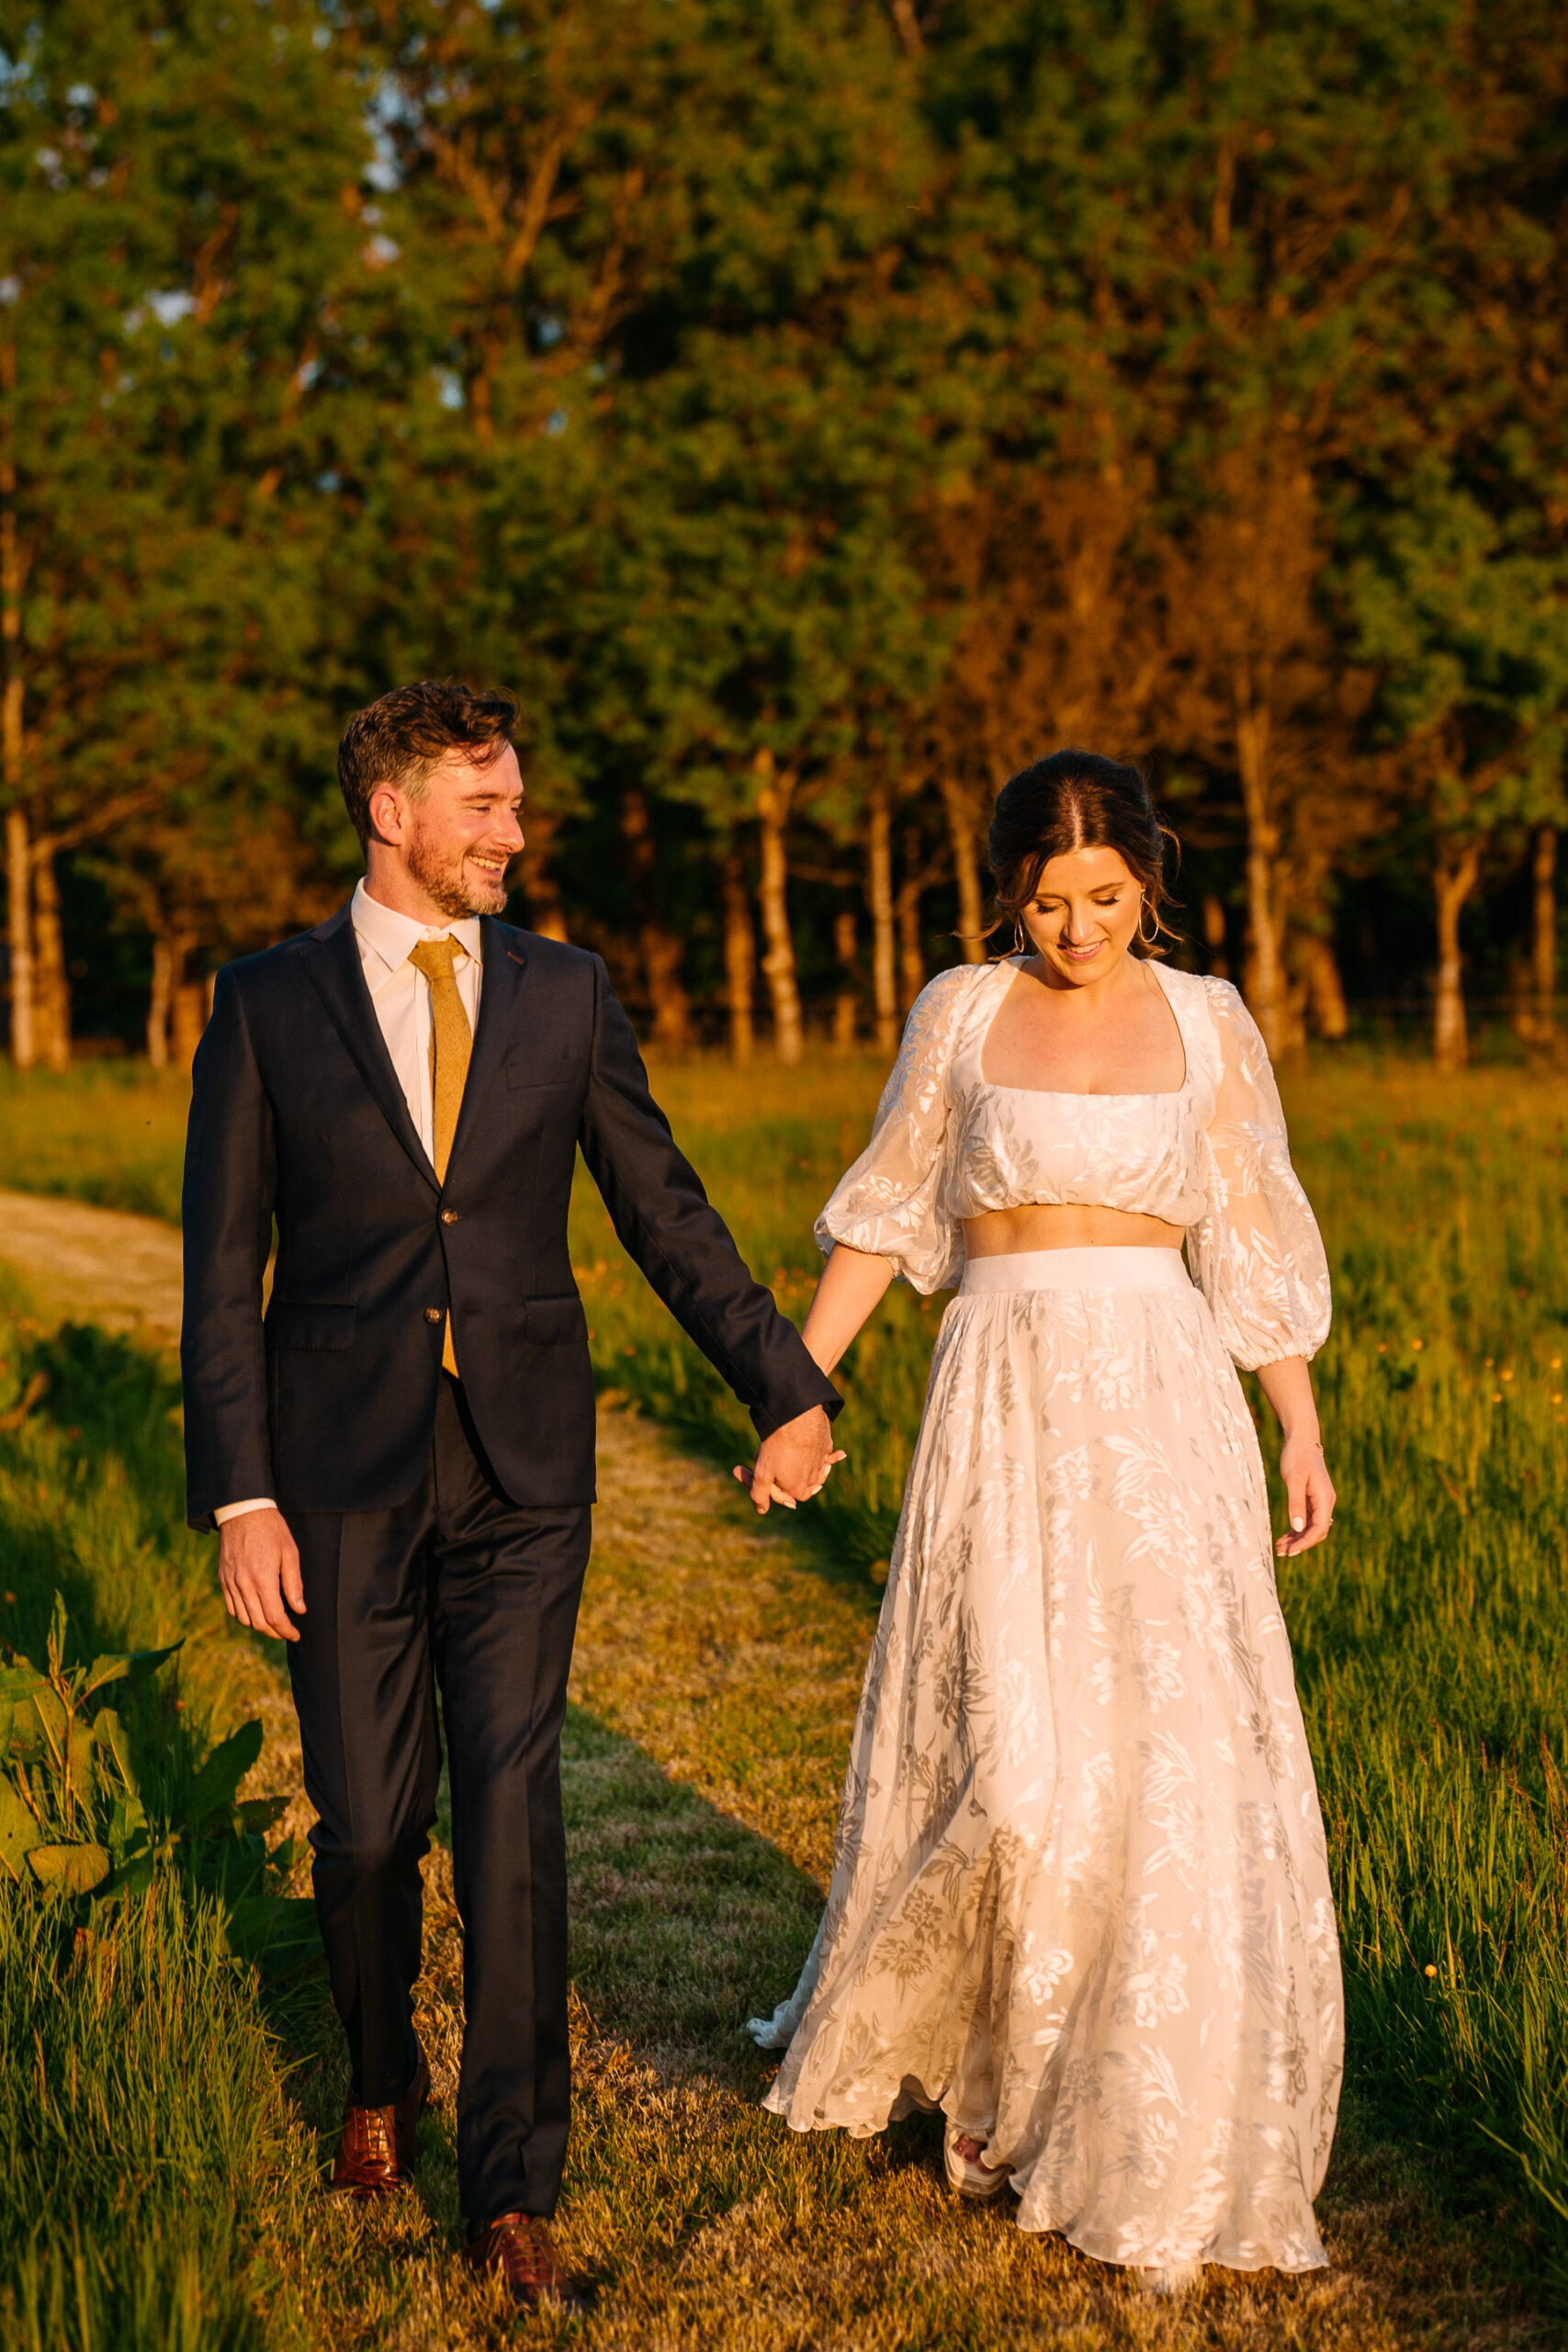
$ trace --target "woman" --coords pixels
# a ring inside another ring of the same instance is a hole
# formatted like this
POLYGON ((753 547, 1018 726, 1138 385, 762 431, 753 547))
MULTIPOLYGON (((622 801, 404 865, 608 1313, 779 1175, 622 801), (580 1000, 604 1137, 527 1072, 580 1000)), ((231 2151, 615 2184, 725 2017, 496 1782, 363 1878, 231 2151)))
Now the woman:
POLYGON ((874 2132, 915 2105, 942 2108, 949 2178, 976 2197, 1011 2186, 1021 2227, 1054 2232, 1168 2293, 1193 2283, 1201 2262, 1305 2271, 1325 2262, 1312 2212, 1334 2129, 1342 2044, 1339 1964, 1321 1817, 1275 1585, 1259 1447, 1234 1365, 1253 1368, 1281 1425, 1290 1528, 1274 1548, 1294 1557, 1321 1542, 1334 1512, 1307 1366, 1329 1325, 1328 1272, 1312 1213, 1291 1167, 1282 1116, 1263 1042, 1234 988, 1150 961, 1161 926, 1163 833, 1135 770, 1065 750, 1016 775, 999 796, 988 841, 999 906, 1020 931, 1016 956, 941 974, 915 1005, 865 1152, 840 1182, 817 1228, 828 1259, 804 1336, 829 1373, 896 1274, 924 1293, 960 1284, 943 1319, 852 1749, 826 1917, 796 1996, 753 2033, 787 2052, 766 2104, 795 2128, 874 2132))

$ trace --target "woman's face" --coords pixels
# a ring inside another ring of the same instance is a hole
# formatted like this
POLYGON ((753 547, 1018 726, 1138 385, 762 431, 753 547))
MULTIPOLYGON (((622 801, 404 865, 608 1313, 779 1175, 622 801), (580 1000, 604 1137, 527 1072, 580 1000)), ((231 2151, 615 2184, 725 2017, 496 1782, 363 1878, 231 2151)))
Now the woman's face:
POLYGON ((1051 977, 1076 988, 1103 978, 1120 965, 1137 930, 1143 903, 1143 890, 1119 852, 1108 846, 1077 849, 1052 858, 1043 870, 1033 900, 1022 911, 1022 925, 1051 977))

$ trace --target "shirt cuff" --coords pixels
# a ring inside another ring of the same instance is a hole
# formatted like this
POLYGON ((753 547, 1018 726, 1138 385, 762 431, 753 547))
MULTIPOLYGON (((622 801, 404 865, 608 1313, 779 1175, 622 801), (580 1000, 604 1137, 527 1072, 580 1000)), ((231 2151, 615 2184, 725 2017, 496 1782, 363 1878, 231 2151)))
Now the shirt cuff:
POLYGON ((213 1514, 215 1523, 220 1527, 228 1521, 246 1514, 265 1509, 275 1509, 276 1505, 273 1498, 258 1498, 240 1501, 216 1509, 213 1514))

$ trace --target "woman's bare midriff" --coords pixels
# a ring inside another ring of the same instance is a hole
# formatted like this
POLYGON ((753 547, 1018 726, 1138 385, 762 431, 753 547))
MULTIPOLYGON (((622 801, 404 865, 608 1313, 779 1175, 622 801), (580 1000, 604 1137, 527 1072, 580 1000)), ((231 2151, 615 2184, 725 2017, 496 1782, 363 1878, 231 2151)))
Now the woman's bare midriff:
POLYGON ((1180 1250, 1185 1230, 1156 1216, 1096 1206, 1057 1204, 1024 1206, 986 1214, 964 1222, 966 1255, 973 1259, 1049 1250, 1093 1247, 1165 1247, 1180 1250))

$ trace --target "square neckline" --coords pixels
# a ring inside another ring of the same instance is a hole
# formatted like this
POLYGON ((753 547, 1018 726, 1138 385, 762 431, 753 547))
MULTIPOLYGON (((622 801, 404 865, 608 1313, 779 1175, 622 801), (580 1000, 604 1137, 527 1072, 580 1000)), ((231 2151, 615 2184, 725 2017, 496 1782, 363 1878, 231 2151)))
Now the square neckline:
POLYGON ((1183 1057, 1183 1075, 1178 1089, 1137 1091, 1101 1091, 1022 1087, 987 1080, 984 1073, 984 1054, 989 1033, 1030 956, 1021 952, 1001 959, 998 968, 1012 967, 1009 986, 1000 994, 976 1044, 976 1067, 979 1083, 987 1091, 1057 1100, 1120 1102, 1156 1102, 1179 1099, 1188 1092, 1191 1077, 1191 1060, 1187 1037, 1170 991, 1166 989, 1157 964, 1145 958, 1174 1024, 1183 1057))

